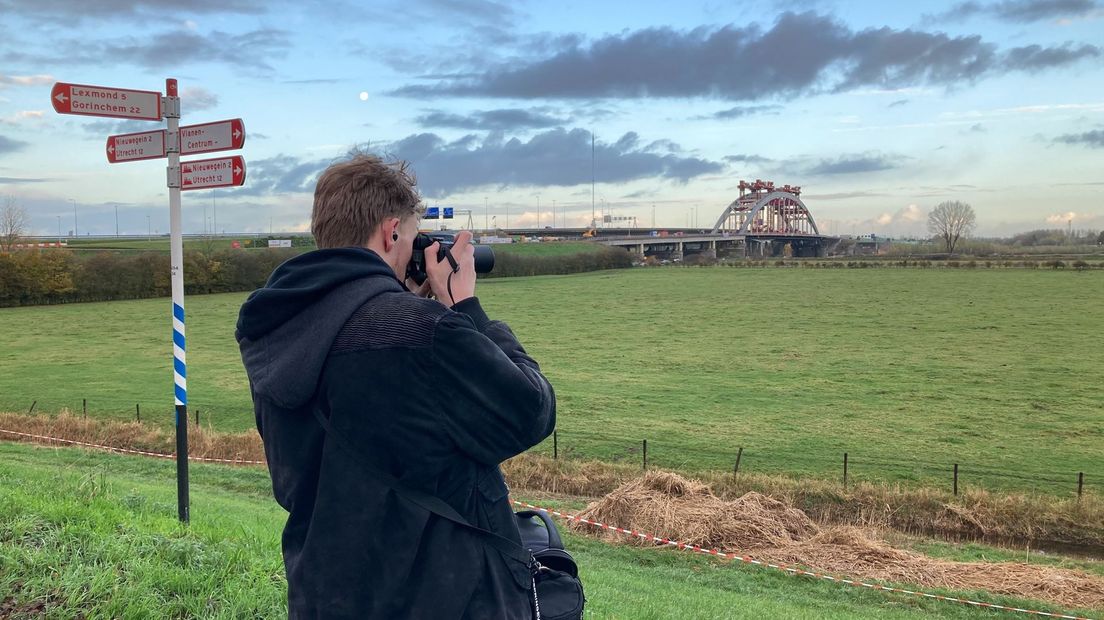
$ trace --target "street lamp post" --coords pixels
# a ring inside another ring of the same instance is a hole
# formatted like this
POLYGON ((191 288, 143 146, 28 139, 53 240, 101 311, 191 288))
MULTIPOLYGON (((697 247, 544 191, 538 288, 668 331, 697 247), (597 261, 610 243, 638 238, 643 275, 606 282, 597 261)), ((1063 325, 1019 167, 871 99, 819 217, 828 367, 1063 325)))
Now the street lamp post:
POLYGON ((118 205, 116 204, 114 205, 115 213, 115 236, 118 237, 119 235, 118 211, 118 205))
POLYGON ((489 225, 490 219, 489 212, 488 199, 485 195, 484 199, 485 205, 485 230, 489 230, 489 225))
POLYGON ((147 215, 147 241, 151 241, 151 222, 150 215, 147 215))
POLYGON ((74 237, 78 237, 77 213, 77 209, 76 204, 74 199, 67 199, 72 203, 73 207, 74 217, 74 226, 73 233, 74 237))
POLYGON ((61 232, 61 216, 59 215, 57 216, 58 224, 58 243, 60 247, 62 235, 61 232))
POLYGON ((540 195, 539 193, 536 195, 537 199, 537 209, 536 224, 538 231, 540 228, 540 195))

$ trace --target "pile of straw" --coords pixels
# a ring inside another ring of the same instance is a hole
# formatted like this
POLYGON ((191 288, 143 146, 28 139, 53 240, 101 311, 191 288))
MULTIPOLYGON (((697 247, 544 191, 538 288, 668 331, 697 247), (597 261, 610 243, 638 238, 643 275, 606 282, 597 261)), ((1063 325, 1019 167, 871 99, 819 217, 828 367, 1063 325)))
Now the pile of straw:
MULTIPOLYGON (((642 477, 624 484, 601 500, 590 505, 581 515, 587 518, 645 532, 662 532, 664 536, 698 545, 731 549, 754 549, 784 545, 809 538, 820 530, 803 512, 761 494, 750 492, 736 500, 727 502, 716 497, 706 485, 666 472, 648 472, 642 477)), ((606 531, 605 536, 612 538, 621 537, 617 533, 606 531)))
MULTIPOLYGON (((591 503, 579 516, 710 548, 751 555, 757 559, 806 567, 840 576, 957 590, 982 590, 999 594, 1047 601, 1068 607, 1085 608, 1104 608, 1104 579, 1081 571, 1020 563, 949 562, 890 547, 867 531, 852 527, 820 528, 802 512, 787 504, 752 491, 730 502, 716 497, 708 486, 667 472, 650 472, 621 486, 601 500, 591 503)), ((643 545, 656 544, 649 540, 628 537, 608 530, 597 530, 586 524, 572 523, 573 529, 612 540, 643 545)))

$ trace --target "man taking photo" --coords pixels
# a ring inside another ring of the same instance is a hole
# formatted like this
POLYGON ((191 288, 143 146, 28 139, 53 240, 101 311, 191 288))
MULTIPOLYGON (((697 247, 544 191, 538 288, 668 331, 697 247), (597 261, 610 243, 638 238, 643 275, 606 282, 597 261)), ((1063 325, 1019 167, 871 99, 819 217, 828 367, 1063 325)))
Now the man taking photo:
POLYGON ((236 332, 249 382, 277 502, 290 513, 282 536, 290 618, 532 618, 532 578, 528 567, 488 545, 477 533, 424 508, 387 482, 440 499, 467 522, 515 542, 521 542, 499 463, 543 441, 555 427, 555 399, 552 387, 506 325, 488 318, 475 295, 476 278, 470 232, 459 232, 451 252, 456 262, 438 261, 438 244, 425 249, 426 284, 413 293, 404 282, 422 210, 415 184, 404 163, 386 163, 376 156, 357 154, 324 170, 316 185, 311 226, 319 249, 286 261, 242 306, 236 332))

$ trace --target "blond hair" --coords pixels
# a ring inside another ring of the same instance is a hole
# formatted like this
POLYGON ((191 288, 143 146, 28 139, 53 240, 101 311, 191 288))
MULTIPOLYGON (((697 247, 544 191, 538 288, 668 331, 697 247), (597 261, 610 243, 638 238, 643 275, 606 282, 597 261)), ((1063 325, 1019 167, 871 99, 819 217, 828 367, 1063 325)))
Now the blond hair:
POLYGON ((314 195, 311 230, 319 249, 367 245, 374 229, 389 218, 397 217, 403 220, 411 216, 420 216, 423 210, 413 174, 408 171, 408 163, 404 161, 385 162, 375 154, 355 153, 347 160, 332 164, 319 176, 314 195))

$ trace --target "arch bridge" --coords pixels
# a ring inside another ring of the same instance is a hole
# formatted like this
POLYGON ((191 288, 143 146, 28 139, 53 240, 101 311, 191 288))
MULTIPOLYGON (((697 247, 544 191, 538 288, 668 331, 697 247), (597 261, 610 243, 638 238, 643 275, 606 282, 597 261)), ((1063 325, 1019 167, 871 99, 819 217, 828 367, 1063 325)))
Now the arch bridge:
POLYGON ((634 246, 641 254, 676 258, 709 252, 716 256, 774 257, 788 255, 802 257, 824 256, 828 248, 838 240, 821 233, 811 213, 802 200, 800 187, 788 185, 776 186, 774 182, 758 180, 751 182, 741 180, 738 186, 740 193, 723 211, 711 230, 677 232, 675 238, 661 236, 642 239, 600 239, 608 245, 634 246))

